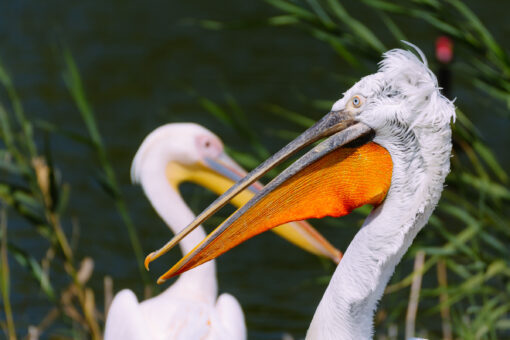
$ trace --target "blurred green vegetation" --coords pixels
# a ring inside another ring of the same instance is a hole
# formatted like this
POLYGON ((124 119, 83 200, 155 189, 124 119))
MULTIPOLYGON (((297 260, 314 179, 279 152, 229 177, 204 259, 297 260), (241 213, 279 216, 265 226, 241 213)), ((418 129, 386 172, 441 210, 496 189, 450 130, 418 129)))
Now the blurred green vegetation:
MULTIPOLYGON (((22 335, 16 327, 9 298, 13 272, 9 271, 9 259, 13 259, 30 273, 53 308, 41 322, 30 330, 34 334, 42 334, 57 319, 62 320, 69 328, 56 330, 59 338, 101 338, 104 315, 97 307, 97 298, 105 292, 94 292, 87 283, 93 272, 93 259, 77 259, 74 253, 73 235, 67 236, 63 231, 63 223, 75 224, 67 213, 70 191, 69 184, 62 182, 58 164, 53 163, 51 141, 54 134, 58 134, 76 143, 87 145, 97 159, 97 180, 110 196, 129 235, 133 249, 133 260, 139 261, 140 279, 150 284, 143 269, 140 243, 99 131, 92 107, 86 99, 77 67, 68 51, 63 51, 66 68, 63 76, 84 123, 82 134, 71 133, 48 122, 40 121, 25 110, 7 71, 0 63, 0 82, 8 100, 0 105, 1 144, 0 155, 0 223, 1 231, 0 267, 3 317, 0 324, 8 338, 13 339, 22 335), (9 219, 21 218, 33 226, 33 233, 48 247, 43 257, 38 257, 9 238, 9 219)), ((405 259, 412 262, 417 254, 425 254, 424 264, 412 272, 405 272, 399 267, 388 287, 376 320, 377 338, 395 338, 391 333, 396 324, 400 330, 409 327, 408 298, 410 287, 418 277, 423 277, 423 286, 419 291, 419 308, 415 327, 417 335, 434 339, 498 339, 510 337, 510 203, 510 190, 507 174, 470 119, 476 115, 457 98, 457 120, 454 126, 454 154, 451 173, 438 208, 407 254, 405 259)), ((369 22, 363 22, 336 0, 308 0, 304 1, 266 0, 267 4, 278 10, 279 14, 267 19, 266 25, 276 27, 294 27, 329 45, 344 61, 367 73, 390 46, 400 46, 400 40, 411 39, 405 35, 405 20, 411 18, 436 29, 438 33, 450 36, 456 43, 456 60, 453 71, 472 83, 474 95, 502 102, 505 109, 492 112, 508 119, 510 115, 510 59, 506 51, 471 10, 459 0, 424 0, 404 1, 360 0, 363 10, 370 10, 385 25, 387 32, 377 32, 369 22)), ((197 102, 204 111, 236 131, 252 149, 252 153, 231 148, 227 151, 245 168, 252 168, 270 154, 261 141, 261 136, 252 130, 240 103, 230 94, 226 93, 223 103, 217 103, 195 92, 197 102)), ((306 115, 275 105, 267 105, 266 111, 286 120, 295 131, 276 129, 269 132, 287 141, 314 122, 306 115)), ((334 98, 301 98, 310 106, 325 112, 330 108, 334 98)), ((205 29, 241 29, 239 23, 207 21, 200 22, 205 29)), ((361 208, 357 213, 364 217, 369 211, 361 208)), ((328 281, 328 277, 317 279, 320 284, 328 281)), ((431 59, 431 68, 437 67, 431 59)), ((345 87, 345 80, 338 86, 345 87)))

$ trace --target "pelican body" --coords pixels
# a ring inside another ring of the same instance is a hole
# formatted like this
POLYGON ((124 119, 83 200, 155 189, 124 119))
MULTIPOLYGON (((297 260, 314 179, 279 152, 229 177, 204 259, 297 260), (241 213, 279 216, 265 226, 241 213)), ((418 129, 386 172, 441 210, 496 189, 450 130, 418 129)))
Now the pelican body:
MULTIPOLYGON (((281 173, 244 206, 235 212, 189 253, 160 278, 161 281, 207 262, 249 238, 282 223, 307 218, 329 216, 340 217, 365 204, 372 204, 374 208, 350 244, 336 269, 312 320, 306 338, 323 340, 334 339, 352 340, 371 339, 373 335, 373 316, 385 288, 397 265, 417 234, 425 225, 439 200, 449 168, 452 144, 450 122, 456 118, 453 103, 440 94, 436 78, 427 65, 426 59, 418 48, 411 44, 416 49, 422 60, 409 51, 397 49, 386 52, 377 73, 364 77, 344 94, 332 107, 331 111, 314 125, 250 173, 205 210, 176 239, 180 238, 255 180, 296 151, 316 141, 323 140, 281 173)), ((148 257, 149 260, 170 248, 166 246, 148 257)))
MULTIPOLYGON (((185 340, 204 339, 246 339, 246 329, 243 312, 239 303, 232 295, 224 293, 218 296, 215 261, 211 261, 203 266, 180 276, 175 283, 157 296, 139 303, 134 293, 130 290, 124 289, 116 295, 109 310, 105 330, 105 340, 181 339, 185 340)), ((220 194, 247 173, 224 153, 222 144, 218 137, 199 125, 190 123, 168 124, 158 128, 146 137, 135 156, 131 170, 132 181, 141 184, 146 195, 156 211, 174 233, 178 232, 196 217, 181 197, 178 190, 179 184, 185 181, 195 182, 220 194)), ((276 233, 306 250, 315 254, 329 257, 336 262, 340 261, 341 253, 319 234, 314 228, 304 221, 298 221, 276 228, 276 233)), ((180 243, 181 250, 186 254, 206 236, 204 230, 200 226, 180 243)), ((231 202, 240 207, 264 187, 256 182, 231 202)))

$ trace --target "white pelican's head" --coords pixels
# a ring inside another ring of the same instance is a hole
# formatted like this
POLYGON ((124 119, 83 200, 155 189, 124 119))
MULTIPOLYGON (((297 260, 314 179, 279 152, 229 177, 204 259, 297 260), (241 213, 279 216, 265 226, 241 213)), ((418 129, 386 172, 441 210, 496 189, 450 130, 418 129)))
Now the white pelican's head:
POLYGON ((238 165, 225 154, 221 140, 211 132, 198 124, 190 123, 174 123, 164 125, 156 129, 147 136, 139 148, 134 158, 131 169, 131 178, 134 183, 143 183, 144 179, 150 180, 151 176, 159 172, 164 171, 173 186, 177 186, 183 181, 192 179, 199 181, 202 177, 195 174, 203 175, 199 170, 209 170, 220 174, 229 172, 227 178, 235 180, 240 176, 242 177, 245 173, 238 165))
MULTIPOLYGON (((410 182, 419 182, 422 178, 403 178, 411 167, 418 177, 428 169, 433 168, 438 175, 437 183, 441 184, 449 170, 449 160, 451 148, 451 136, 450 121, 456 117, 453 104, 440 93, 436 78, 430 70, 422 53, 416 48, 422 60, 409 51, 397 49, 385 53, 378 72, 363 78, 348 90, 332 107, 331 111, 314 125, 253 171, 207 209, 189 226, 191 230, 214 211, 273 167, 300 149, 318 140, 325 139, 281 173, 247 204, 237 211, 215 230, 198 246, 163 276, 162 280, 192 268, 217 256, 249 238, 282 223, 297 219, 318 218, 325 216, 342 216, 365 204, 380 205, 391 193, 395 187, 403 188, 410 182)), ((183 235, 179 235, 155 254, 168 251, 183 235)), ((154 256, 149 254, 148 261, 154 256)))
MULTIPOLYGON (((168 204, 169 193, 177 195, 179 191, 179 185, 184 182, 192 182, 200 185, 220 195, 246 175, 246 171, 225 153, 223 144, 219 138, 211 132, 198 124, 190 123, 174 123, 162 126, 156 129, 145 138, 134 158, 131 170, 132 182, 141 184, 146 194, 159 209, 160 215, 164 216, 170 207, 165 208, 164 204, 168 204), (167 189, 168 184, 173 189, 170 193, 167 189), (168 183, 162 183, 165 179, 168 183)), ((276 233, 290 242, 314 254, 328 257, 338 262, 342 254, 335 248, 320 234, 306 222, 302 221, 277 228, 276 233)), ((230 202, 234 205, 239 207, 246 203, 258 192, 264 187, 261 183, 255 182, 230 202)))
POLYGON ((455 116, 453 104, 440 93, 436 77, 428 67, 425 57, 419 52, 422 60, 409 51, 398 49, 387 51, 383 56, 384 58, 380 63, 380 67, 377 73, 364 77, 347 91, 343 95, 332 107, 332 111, 349 111, 353 116, 354 120, 361 122, 373 129, 376 134, 381 134, 390 125, 400 125, 408 129, 447 126, 455 116))

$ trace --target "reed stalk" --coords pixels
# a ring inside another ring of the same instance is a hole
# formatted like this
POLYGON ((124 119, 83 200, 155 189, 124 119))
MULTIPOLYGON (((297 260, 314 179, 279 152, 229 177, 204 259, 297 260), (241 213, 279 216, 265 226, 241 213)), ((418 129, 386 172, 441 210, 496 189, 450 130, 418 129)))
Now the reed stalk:
POLYGON ((7 213, 3 205, 0 211, 0 226, 1 238, 0 242, 1 260, 1 284, 2 298, 4 307, 4 311, 6 319, 7 337, 10 340, 16 340, 16 333, 11 304, 10 297, 10 275, 8 259, 7 238, 7 213))

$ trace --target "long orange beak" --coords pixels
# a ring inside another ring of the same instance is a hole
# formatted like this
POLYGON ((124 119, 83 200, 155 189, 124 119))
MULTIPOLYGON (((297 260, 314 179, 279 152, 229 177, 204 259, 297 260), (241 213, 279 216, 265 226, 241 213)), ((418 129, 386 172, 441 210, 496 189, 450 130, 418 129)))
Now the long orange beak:
MULTIPOLYGON (((200 185, 220 195, 242 178, 247 175, 246 171, 242 168, 226 154, 223 153, 213 158, 206 157, 200 162, 193 164, 184 164, 177 162, 170 162, 167 166, 166 172, 167 178, 176 191, 182 182, 192 182, 200 185)), ((296 221, 276 227, 273 230, 276 234, 304 250, 316 255, 328 257, 336 263, 340 261, 342 253, 323 237, 315 228, 305 221, 296 221)), ((238 208, 244 205, 264 187, 260 182, 255 182, 248 188, 233 198, 230 202, 238 208)))
MULTIPOLYGON (((318 218, 326 216, 342 216, 365 204, 377 205, 382 202, 390 186, 392 167, 391 157, 385 149, 369 141, 371 136, 372 130, 364 124, 356 122, 349 112, 336 111, 330 113, 315 125, 261 165, 222 196, 200 215, 183 233, 184 235, 195 223, 200 223, 239 192, 251 184, 271 168, 305 145, 324 137, 331 136, 308 152, 274 179, 260 192, 244 206, 233 214, 194 249, 158 280, 159 283, 216 257, 242 242, 260 233, 286 222, 310 218, 318 218), (359 146, 353 145, 354 140, 359 146)), ((156 253, 167 251, 172 245, 173 240, 156 253)), ((174 239, 180 240, 183 235, 177 235, 174 239)))

